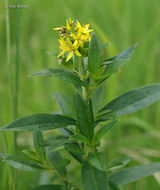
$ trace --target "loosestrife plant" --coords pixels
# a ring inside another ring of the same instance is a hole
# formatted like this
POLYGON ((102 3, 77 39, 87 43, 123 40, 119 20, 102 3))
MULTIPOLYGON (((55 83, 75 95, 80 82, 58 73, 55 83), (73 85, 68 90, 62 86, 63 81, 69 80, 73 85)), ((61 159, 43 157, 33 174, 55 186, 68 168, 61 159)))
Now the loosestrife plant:
POLYGON ((130 162, 132 158, 124 157, 115 159, 109 162, 105 160, 104 153, 99 151, 101 144, 101 139, 109 130, 117 125, 121 116, 137 111, 152 104, 160 99, 160 84, 154 84, 141 87, 127 92, 114 99, 110 102, 105 104, 103 107, 99 107, 99 98, 101 95, 101 84, 110 78, 112 74, 117 73, 130 57, 135 47, 135 45, 113 57, 105 58, 102 53, 108 44, 101 44, 98 39, 93 29, 90 29, 90 24, 81 25, 79 21, 74 22, 70 19, 66 21, 66 26, 54 28, 60 35, 58 48, 60 51, 58 58, 61 65, 57 68, 45 69, 30 76, 36 76, 55 77, 72 83, 75 88, 75 95, 73 100, 64 93, 56 93, 55 96, 61 109, 62 113, 58 114, 41 113, 23 117, 12 122, 1 128, 1 131, 29 131, 33 133, 34 150, 24 150, 24 160, 17 156, 10 155, 6 153, 0 155, 7 163, 17 169, 26 171, 51 172, 55 180, 50 184, 33 187, 33 190, 119 190, 121 185, 129 183, 150 175, 160 170, 160 163, 158 162, 122 169, 121 168, 130 162), (74 158, 81 167, 81 181, 82 185, 74 187, 75 185, 72 178, 68 178, 69 171, 68 166, 74 158), (52 136, 44 138, 43 130, 54 130, 59 128, 60 134, 54 132, 52 136), (71 65, 73 69, 67 69, 67 65, 71 65), (67 153, 71 155, 66 157, 67 153))

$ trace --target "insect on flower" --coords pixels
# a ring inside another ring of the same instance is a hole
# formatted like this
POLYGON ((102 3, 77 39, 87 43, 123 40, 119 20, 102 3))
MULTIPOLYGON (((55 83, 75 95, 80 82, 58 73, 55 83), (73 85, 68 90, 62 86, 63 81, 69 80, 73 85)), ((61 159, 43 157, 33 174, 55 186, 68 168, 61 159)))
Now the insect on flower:
POLYGON ((57 57, 61 57, 66 58, 66 62, 67 62, 75 55, 80 56, 78 57, 83 56, 83 49, 86 44, 90 41, 91 37, 91 32, 93 32, 93 29, 89 29, 90 24, 87 24, 82 26, 78 20, 74 24, 74 19, 73 21, 70 17, 67 21, 66 19, 66 26, 59 27, 52 29, 59 32, 60 36, 58 47, 61 51, 57 57))

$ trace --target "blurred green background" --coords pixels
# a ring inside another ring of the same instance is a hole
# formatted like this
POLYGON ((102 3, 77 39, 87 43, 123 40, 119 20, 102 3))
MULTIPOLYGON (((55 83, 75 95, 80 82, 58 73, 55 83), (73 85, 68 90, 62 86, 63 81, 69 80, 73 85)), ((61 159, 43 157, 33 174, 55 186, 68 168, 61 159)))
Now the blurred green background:
MULTIPOLYGON (((52 97, 53 92, 62 91, 73 97, 73 86, 54 78, 29 78, 28 75, 36 71, 43 69, 57 66, 57 58, 45 52, 57 52, 57 34, 51 28, 65 24, 65 20, 70 17, 74 19, 78 19, 82 24, 90 23, 97 33, 102 42, 107 43, 111 43, 107 50, 107 55, 111 56, 137 43, 139 43, 131 59, 119 73, 112 76, 103 86, 103 104, 127 90, 147 84, 160 82, 160 0, 80 0, 25 0, 21 1, 11 0, 7 4, 14 4, 21 3, 29 6, 25 9, 5 9, 6 0, 0 0, 0 98, 0 104, 1 108, 0 115, 0 127, 12 120, 10 94, 10 88, 8 74, 9 72, 12 76, 11 80, 14 90, 17 85, 17 70, 19 74, 18 97, 18 112, 15 117, 19 117, 35 113, 48 113, 59 110, 57 103, 52 97), (10 65, 6 64, 9 56, 6 50, 6 40, 7 36, 6 27, 7 10, 9 11, 10 35, 10 65), (16 65, 19 65, 19 70, 16 69, 16 65)), ((130 156, 134 158, 131 165, 147 163, 151 161, 160 161, 160 103, 157 103, 146 109, 122 118, 118 127, 113 129, 104 139, 102 149, 105 150, 107 160, 111 160, 117 156, 130 156)), ((47 183, 49 179, 45 174, 41 175, 17 171, 17 186, 16 190, 28 190, 41 183, 47 183)), ((160 190, 160 174, 155 176, 149 177, 140 181, 124 186, 124 190, 160 190)), ((13 152, 13 135, 10 133, 4 133, 0 132, 0 152, 13 152)), ((19 155, 24 148, 32 145, 31 133, 19 133, 17 139, 18 147, 16 151, 19 155)), ((4 162, 0 162, 0 189, 5 190, 9 190, 8 175, 8 167, 4 162)), ((79 185, 79 176, 75 178, 75 172, 79 172, 79 167, 76 162, 72 167, 70 176, 74 179, 74 183, 79 185)))

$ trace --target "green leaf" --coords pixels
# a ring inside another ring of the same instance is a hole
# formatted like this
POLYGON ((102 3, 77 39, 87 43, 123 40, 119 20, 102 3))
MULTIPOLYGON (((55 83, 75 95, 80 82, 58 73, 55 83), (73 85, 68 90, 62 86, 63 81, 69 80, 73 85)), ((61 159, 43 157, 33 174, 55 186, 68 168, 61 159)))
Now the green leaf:
POLYGON ((79 145, 80 144, 74 143, 70 144, 66 144, 65 147, 65 148, 72 156, 74 158, 80 163, 82 163, 83 159, 82 156, 84 153, 81 149, 79 145))
POLYGON ((63 160, 59 152, 52 152, 48 151, 47 154, 48 152, 48 156, 52 164, 60 175, 64 177, 66 177, 67 174, 66 169, 64 166, 59 167, 59 165, 57 168, 58 162, 59 164, 61 160, 63 160))
POLYGON ((149 106, 159 100, 160 100, 160 84, 151 84, 153 85, 149 85, 138 88, 127 92, 116 98, 109 103, 100 110, 100 112, 108 110, 110 110, 118 116, 119 116, 134 112, 149 106))
POLYGON ((82 142, 86 144, 90 144, 90 143, 87 138, 83 135, 79 134, 75 134, 71 136, 70 139, 72 141, 78 141, 82 142))
POLYGON ((117 124, 118 120, 114 120, 116 121, 113 121, 109 123, 108 123, 100 128, 96 133, 93 138, 92 144, 93 143, 95 145, 97 145, 100 141, 103 136, 113 127, 117 124))
POLYGON ((58 161, 55 165, 56 168, 61 168, 65 167, 71 163, 71 161, 67 159, 62 159, 58 161))
POLYGON ((22 151, 25 155, 26 156, 30 159, 34 160, 35 161, 39 161, 41 158, 37 152, 30 150, 24 150, 22 151))
POLYGON ((73 133, 71 130, 70 130, 66 128, 60 128, 61 133, 65 136, 69 136, 68 137, 74 134, 73 133))
POLYGON ((115 184, 119 185, 126 184, 136 181, 140 179, 151 175, 155 173, 160 171, 160 162, 156 162, 158 163, 152 163, 147 165, 131 167, 131 168, 124 169, 111 175, 110 178, 110 180, 114 182, 115 184))
POLYGON ((106 66, 104 73, 105 76, 109 76, 114 73, 119 71, 120 68, 127 62, 136 46, 136 44, 126 50, 115 56, 107 59, 104 61, 102 65, 106 65, 105 68, 106 66))
POLYGON ((82 166, 82 182, 84 190, 109 190, 107 179, 107 175, 105 171, 98 170, 98 169, 92 166, 86 161, 85 161, 82 166))
POLYGON ((54 94, 53 97, 57 100, 58 104, 59 105, 61 109, 63 114, 66 115, 74 116, 74 113, 73 102, 71 98, 65 94, 61 92, 58 92, 54 94))
POLYGON ((82 61, 81 57, 80 57, 76 55, 74 55, 73 59, 74 69, 77 71, 81 70, 80 69, 80 68, 82 61))
POLYGON ((59 78, 59 79, 67 81, 79 86, 86 86, 86 83, 83 82, 76 73, 70 71, 70 70, 58 68, 49 68, 51 69, 46 69, 32 74, 31 76, 30 74, 31 77, 36 76, 40 76, 51 77, 53 76, 59 78))
POLYGON ((121 168, 122 167, 123 167, 129 163, 132 159, 131 157, 120 157, 122 158, 117 158, 114 160, 108 163, 106 168, 108 172, 109 171, 110 171, 121 168))
POLYGON ((45 146, 48 147, 49 147, 50 151, 56 151, 62 148, 63 146, 63 149, 66 143, 70 143, 69 138, 65 136, 61 135, 58 135, 50 137, 44 141, 45 146))
POLYGON ((65 149, 71 152, 79 155, 83 155, 84 153, 80 148, 77 143, 74 143, 70 144, 66 144, 65 148, 67 148, 65 149))
POLYGON ((31 172, 44 171, 45 168, 41 165, 35 162, 31 161, 21 160, 18 158, 14 156, 7 154, 0 154, 0 158, 1 156, 2 158, 3 159, 10 165, 15 168, 19 170, 27 171, 31 172))
POLYGON ((103 49, 107 48, 110 44, 111 43, 106 43, 102 45, 102 49, 103 49))
POLYGON ((116 184, 109 180, 109 186, 111 190, 120 190, 120 189, 116 184))
POLYGON ((97 72, 101 66, 102 59, 101 50, 101 46, 97 37, 95 33, 93 33, 91 39, 89 46, 88 59, 88 69, 90 72, 96 74, 94 73, 98 73, 97 72))
POLYGON ((93 113, 97 113, 98 110, 102 102, 102 87, 100 87, 102 86, 98 87, 93 97, 92 103, 93 105, 93 113))
POLYGON ((54 114, 56 115, 50 114, 33 114, 35 115, 27 116, 23 117, 16 120, 12 122, 0 129, 0 130, 7 131, 28 131, 43 130, 47 130, 59 128, 64 128, 68 126, 66 125, 74 125, 77 123, 73 119, 62 115, 54 114))
POLYGON ((77 93, 76 96, 75 100, 76 108, 77 121, 79 129, 82 135, 86 136, 89 140, 91 143, 92 138, 94 134, 93 119, 91 111, 89 106, 81 96, 77 93))
POLYGON ((103 113, 96 116, 95 118, 95 122, 101 122, 111 120, 115 120, 116 118, 116 116, 113 112, 112 114, 112 110, 107 110, 107 111, 103 113))
POLYGON ((42 159, 45 159, 46 153, 44 145, 43 136, 42 132, 40 131, 33 131, 33 140, 34 146, 36 150, 36 152, 40 155, 42 159))
POLYGON ((100 152, 93 152, 89 154, 87 158, 87 160, 89 163, 91 165, 100 170, 105 171, 107 170, 105 170, 106 166, 104 165, 106 165, 104 153, 100 152))
POLYGON ((50 184, 52 185, 41 185, 34 188, 31 190, 64 190, 63 186, 59 185, 54 185, 50 184))

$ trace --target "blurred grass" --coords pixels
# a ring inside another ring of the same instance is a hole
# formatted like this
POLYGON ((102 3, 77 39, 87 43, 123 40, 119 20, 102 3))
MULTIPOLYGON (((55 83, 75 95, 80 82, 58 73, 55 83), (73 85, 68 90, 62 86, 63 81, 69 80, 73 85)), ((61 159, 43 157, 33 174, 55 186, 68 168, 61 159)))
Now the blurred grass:
MULTIPOLYGON (((75 19, 79 19, 82 23, 91 23, 97 32, 102 41, 111 43, 106 54, 109 56, 121 51, 136 43, 139 43, 131 59, 125 66, 120 73, 113 76, 104 86, 104 103, 127 90, 150 83, 156 83, 160 82, 160 66, 159 62, 160 58, 160 0, 120 0, 99 0, 83 0, 79 1, 67 0, 56 0, 52 1, 48 0, 22 0, 21 4, 27 4, 30 8, 19 10, 21 20, 17 20, 17 9, 9 9, 10 15, 11 53, 11 70, 13 76, 18 76, 15 72, 15 63, 18 63, 19 79, 18 102, 19 116, 27 115, 40 112, 50 112, 54 110, 59 110, 55 101, 51 96, 54 92, 62 90, 72 96, 73 92, 67 90, 73 86, 54 78, 29 78, 28 75, 43 68, 56 67, 58 62, 55 57, 44 53, 48 51, 56 52, 57 37, 56 33, 52 30, 53 27, 65 24, 65 19, 71 17, 75 19)), ((130 154, 129 150, 124 153, 124 147, 134 151, 134 147, 144 147, 159 150, 160 145, 159 136, 154 135, 160 133, 160 103, 157 103, 152 106, 122 119, 120 124, 117 128, 112 130, 110 134, 106 136, 107 140, 104 141, 106 148, 106 156, 108 160, 121 155, 130 154)), ((0 0, 0 58, 1 62, 0 79, 0 103, 1 107, 0 122, 1 126, 11 120, 10 97, 9 84, 7 72, 8 72, 6 48, 6 35, 5 4, 4 0, 0 0)), ((37 184, 39 175, 27 173, 18 172, 17 176, 22 178, 18 183, 17 190, 27 190, 37 184)), ((125 189, 133 190, 138 189, 150 190, 151 188, 155 190, 159 190, 159 185, 152 176, 139 182, 125 186, 125 189)), ((7 190, 8 186, 7 182, 8 178, 8 172, 4 163, 0 163, 0 183, 3 189, 7 190)), ((0 134, 0 152, 6 152, 4 134, 0 134)), ((148 159, 154 161, 159 161, 160 159, 151 155, 143 155, 144 159, 148 159)), ((11 133, 7 133, 8 144, 12 144, 11 133)), ((76 172, 79 167, 75 165, 76 166, 71 173, 76 172)), ((9 0, 10 4, 16 3, 16 0, 9 0)), ((19 138, 24 137, 23 134, 19 134, 19 138)), ((19 146, 19 152, 23 149, 19 146)), ((137 155, 142 154, 138 150, 137 155)), ((78 176, 75 180, 78 184, 78 176)))

